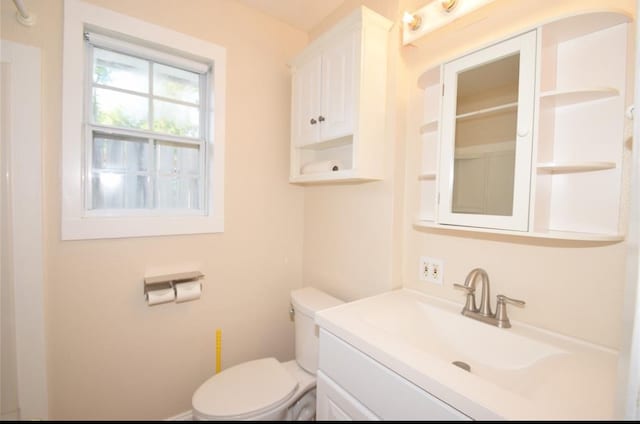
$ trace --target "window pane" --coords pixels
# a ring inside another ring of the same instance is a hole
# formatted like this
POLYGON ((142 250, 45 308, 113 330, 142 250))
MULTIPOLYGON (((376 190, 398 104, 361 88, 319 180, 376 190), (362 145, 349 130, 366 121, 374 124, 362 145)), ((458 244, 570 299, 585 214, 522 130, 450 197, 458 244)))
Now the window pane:
POLYGON ((92 200, 91 204, 93 209, 118 209, 124 207, 124 174, 113 173, 111 172, 92 173, 92 200))
POLYGON ((104 135, 95 134, 93 143, 92 160, 94 169, 127 170, 131 171, 144 172, 149 171, 149 162, 150 150, 149 143, 146 139, 124 138, 115 138, 104 135))
POLYGON ((156 147, 157 155, 157 169, 159 174, 188 174, 199 175, 200 169, 200 149, 198 145, 185 145, 180 143, 158 142, 156 147))
POLYGON ((199 74, 160 64, 154 64, 154 95, 191 103, 196 104, 200 104, 200 84, 200 76, 199 74))
POLYGON ((149 176, 109 172, 94 172, 92 175, 92 209, 138 209, 150 207, 151 200, 150 197, 149 176))
POLYGON ((181 202, 184 207, 191 209, 200 209, 200 200, 199 196, 200 192, 200 182, 198 178, 182 178, 180 182, 181 182, 181 202))
POLYGON ((200 200, 199 202, 200 183, 197 178, 191 178, 169 177, 160 176, 157 181, 158 189, 158 207, 166 209, 199 209, 200 200))
POLYGON ((94 47, 93 76, 94 83, 142 93, 148 93, 149 89, 149 62, 138 58, 94 47))
POLYGON ((150 189, 149 185, 150 177, 138 175, 129 175, 126 177, 125 200, 125 207, 139 209, 151 207, 150 189))
POLYGON ((94 121, 98 124, 128 128, 145 129, 149 129, 148 106, 148 101, 145 97, 123 93, 107 89, 98 88, 94 88, 93 93, 93 105, 94 121))
POLYGON ((200 133, 199 124, 200 119, 198 108, 161 101, 155 99, 153 104, 154 114, 153 130, 159 132, 163 133, 189 137, 198 138, 200 133))

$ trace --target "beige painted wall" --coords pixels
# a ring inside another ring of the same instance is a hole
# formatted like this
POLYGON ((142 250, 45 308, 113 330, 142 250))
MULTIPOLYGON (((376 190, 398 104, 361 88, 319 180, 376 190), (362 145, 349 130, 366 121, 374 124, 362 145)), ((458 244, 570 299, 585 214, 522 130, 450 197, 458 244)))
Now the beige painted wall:
MULTIPOLYGON (((626 243, 604 244, 552 241, 539 241, 487 235, 438 231, 416 230, 410 224, 416 219, 419 206, 418 182, 416 176, 419 171, 420 145, 416 127, 408 120, 407 131, 405 200, 405 220, 402 231, 405 237, 403 264, 403 286, 462 303, 465 295, 451 286, 455 282, 462 282, 469 271, 478 266, 487 270, 491 280, 492 297, 500 293, 527 301, 525 309, 511 307, 509 313, 511 318, 615 348, 621 344, 623 293, 624 287, 626 243), (418 281, 419 256, 429 256, 444 259, 444 286, 440 287, 418 281)), ((415 83, 422 72, 445 59, 457 56, 471 49, 533 26, 539 22, 576 11, 585 11, 606 7, 635 13, 635 2, 622 0, 569 0, 560 2, 548 0, 497 0, 490 5, 424 37, 419 48, 407 46, 402 48, 402 55, 406 69, 410 102, 422 101, 415 83)), ((419 0, 406 0, 403 7, 409 10, 415 10, 424 4, 419 0)))
POLYGON ((14 19, 15 8, 10 0, 2 0, 2 38, 38 47, 42 49, 44 186, 46 272, 45 282, 50 408, 51 419, 163 419, 191 409, 191 394, 215 369, 215 329, 223 329, 223 367, 262 356, 274 356, 281 360, 293 359, 293 327, 288 317, 289 291, 302 285, 303 188, 288 184, 288 155, 290 102, 290 77, 286 62, 308 42, 306 34, 230 0, 181 0, 92 0, 96 4, 227 47, 227 124, 224 234, 198 235, 60 242, 61 68, 63 3, 59 0, 28 0, 25 5, 37 16, 37 24, 31 28, 22 27, 14 19), (141 289, 144 275, 198 269, 206 275, 202 299, 190 303, 146 306, 141 289))

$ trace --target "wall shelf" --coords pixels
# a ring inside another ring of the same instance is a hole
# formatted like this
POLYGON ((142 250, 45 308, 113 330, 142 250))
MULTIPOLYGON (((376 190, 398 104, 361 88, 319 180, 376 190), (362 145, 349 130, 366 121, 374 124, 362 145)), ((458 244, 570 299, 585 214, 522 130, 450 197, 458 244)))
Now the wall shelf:
POLYGON ((548 162, 537 164, 537 170, 542 172, 559 173, 585 172, 611 169, 616 167, 616 163, 612 162, 596 161, 592 162, 548 162))
POLYGON ((624 240, 625 236, 621 234, 605 234, 547 230, 548 231, 533 231, 529 232, 523 231, 514 231, 488 228, 472 227, 468 227, 438 224, 433 221, 424 220, 420 220, 413 223, 416 228, 444 230, 445 231, 462 232, 485 233, 530 238, 565 240, 582 241, 607 242, 618 242, 624 240))
POLYGON ((601 88, 566 90, 552 90, 543 92, 539 95, 543 102, 559 107, 594 101, 607 98, 614 97, 619 95, 619 90, 609 87, 603 87, 601 88))
POLYGON ((301 184, 311 184, 315 183, 319 184, 333 182, 342 182, 373 181, 377 179, 373 178, 367 179, 358 176, 356 172, 350 169, 340 171, 303 174, 290 179, 290 183, 301 184))
POLYGON ((433 172, 428 172, 419 174, 418 177, 419 180, 434 180, 436 177, 436 173, 435 171, 433 172))
POLYGON ((437 131, 439 122, 437 118, 433 120, 429 121, 422 125, 419 130, 420 134, 425 134, 425 133, 437 131))
POLYGON ((341 138, 333 139, 314 143, 302 144, 296 147, 300 149, 315 150, 322 150, 334 148, 338 147, 349 146, 352 142, 352 137, 343 137, 341 138))

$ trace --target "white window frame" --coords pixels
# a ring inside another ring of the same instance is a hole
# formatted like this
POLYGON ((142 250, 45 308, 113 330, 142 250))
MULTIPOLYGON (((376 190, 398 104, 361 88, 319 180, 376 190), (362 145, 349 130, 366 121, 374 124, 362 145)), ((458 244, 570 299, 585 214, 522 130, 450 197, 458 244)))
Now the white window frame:
POLYGON ((226 48, 125 15, 76 0, 65 0, 64 11, 62 121, 62 215, 61 240, 131 237, 223 232, 224 227, 224 162, 225 114, 226 48), (155 214, 139 216, 105 216, 87 213, 85 206, 85 159, 84 91, 91 76, 86 65, 86 49, 83 34, 87 29, 125 40, 132 40, 149 48, 164 46, 168 52, 176 52, 198 61, 210 64, 213 69, 207 95, 209 120, 206 155, 207 164, 204 182, 207 191, 203 214, 155 214))

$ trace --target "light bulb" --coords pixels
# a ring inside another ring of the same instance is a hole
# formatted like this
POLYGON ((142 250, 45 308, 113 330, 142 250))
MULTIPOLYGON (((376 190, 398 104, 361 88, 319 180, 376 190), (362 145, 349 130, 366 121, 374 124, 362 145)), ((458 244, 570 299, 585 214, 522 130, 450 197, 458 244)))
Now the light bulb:
POLYGON ((418 29, 420 26, 422 22, 422 18, 418 15, 413 15, 408 12, 405 11, 403 15, 403 22, 407 24, 410 30, 414 31, 418 29))
POLYGON ((445 12, 449 12, 456 6, 457 2, 457 0, 441 0, 441 5, 445 12))

